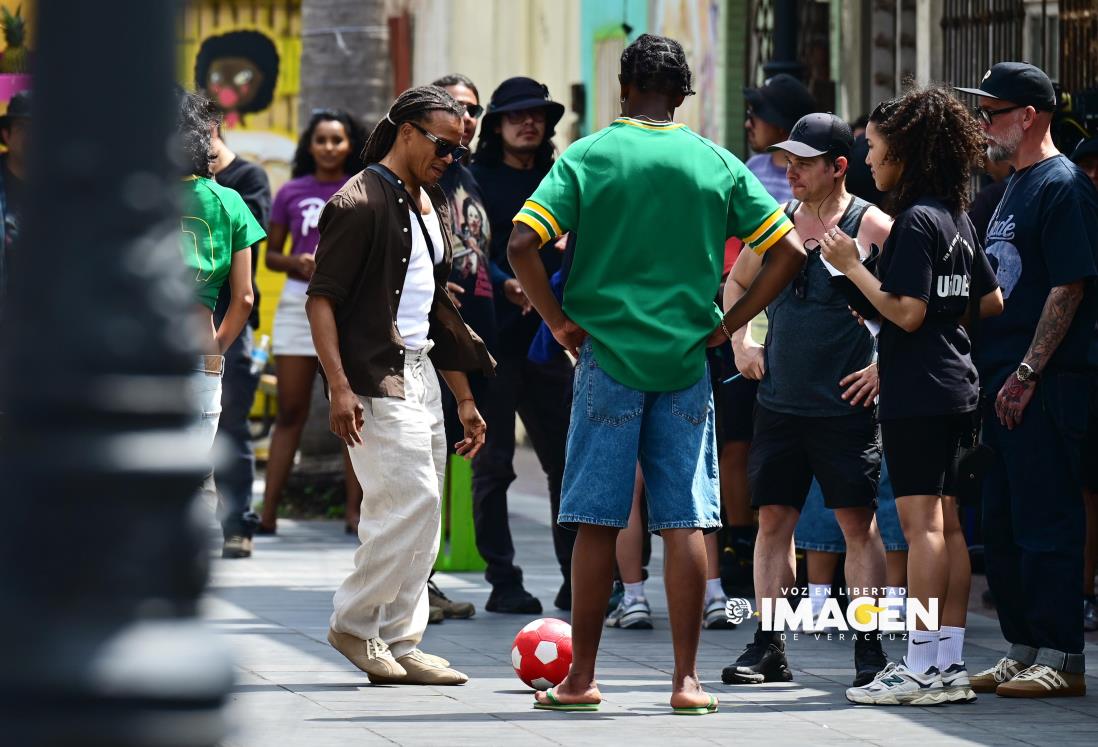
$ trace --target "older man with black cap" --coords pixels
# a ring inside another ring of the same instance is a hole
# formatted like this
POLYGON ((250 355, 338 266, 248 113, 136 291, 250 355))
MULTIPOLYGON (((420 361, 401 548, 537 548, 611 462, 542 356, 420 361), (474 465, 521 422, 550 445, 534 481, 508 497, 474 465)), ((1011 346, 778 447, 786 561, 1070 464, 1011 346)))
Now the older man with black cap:
MULTIPOLYGON (((484 116, 472 166, 489 217, 491 274, 495 292, 497 377, 493 385, 493 396, 483 401, 486 421, 491 423, 488 439, 474 466, 474 500, 478 548, 487 561, 486 577, 493 589, 484 609, 501 613, 540 614, 541 602, 524 589, 522 571, 514 562, 515 551, 508 522, 507 489, 514 479, 515 417, 520 417, 548 480, 554 548, 563 579, 554 604, 560 609, 571 609, 571 557, 575 534, 560 527, 556 522, 564 470, 565 448, 571 403, 572 367, 563 351, 558 351, 546 362, 533 362, 527 355, 541 321, 511 269, 506 254, 513 218, 553 165, 555 149, 551 137, 565 110, 562 104, 550 100, 547 86, 527 77, 514 77, 503 82, 493 93, 484 116)), ((563 241, 544 246, 539 254, 549 276, 561 269, 563 241)))
MULTIPOLYGON (((877 390, 873 337, 850 316, 847 297, 831 282, 831 274, 820 255, 819 242, 824 233, 837 227, 867 247, 885 243, 891 220, 877 208, 847 192, 844 184, 853 138, 849 125, 834 114, 812 113, 797 121, 788 139, 768 148, 786 164, 793 198, 783 207, 810 254, 800 273, 766 309, 770 323, 765 345, 744 345, 744 327, 732 334, 737 366, 749 378, 761 378, 749 464, 753 505, 760 510, 753 579, 758 602, 779 597, 796 582, 792 563, 794 530, 814 476, 822 488, 826 506, 833 509, 847 543, 846 580, 852 588, 885 588, 885 555, 874 517, 881 460, 877 425, 872 406, 877 390)), ((780 635, 760 627, 736 663, 723 669, 724 683, 754 684, 792 679, 780 635)), ((855 686, 869 682, 887 663, 878 637, 859 633, 855 643, 855 686)), ((744 294, 762 268, 762 258, 752 252, 741 252, 725 287, 725 308, 729 308, 744 294)))
POLYGON ((1087 357, 1098 314, 1098 193, 1086 175, 1055 148, 1049 131, 1057 97, 1046 73, 1027 63, 1002 62, 988 70, 977 88, 957 89, 980 97, 976 111, 987 134, 989 159, 1008 160, 1015 169, 987 232, 986 247, 1005 300, 1004 314, 984 321, 974 352, 985 394, 995 397, 983 416, 983 439, 996 453, 983 485, 985 556, 989 585, 996 600, 1001 631, 1012 647, 995 666, 972 678, 973 689, 1013 698, 1085 695, 1083 632, 1079 612, 1079 581, 1083 564, 1084 514, 1080 493, 1081 446, 1086 424, 1090 382, 1087 357))
POLYGON ((748 159, 746 165, 758 178, 768 192, 779 202, 788 201, 792 195, 786 176, 784 153, 777 151, 765 152, 772 146, 787 139, 793 127, 802 117, 817 110, 816 101, 806 86, 794 77, 785 73, 780 73, 767 80, 762 87, 744 89, 744 96, 748 106, 745 124, 749 148, 758 154, 748 159))

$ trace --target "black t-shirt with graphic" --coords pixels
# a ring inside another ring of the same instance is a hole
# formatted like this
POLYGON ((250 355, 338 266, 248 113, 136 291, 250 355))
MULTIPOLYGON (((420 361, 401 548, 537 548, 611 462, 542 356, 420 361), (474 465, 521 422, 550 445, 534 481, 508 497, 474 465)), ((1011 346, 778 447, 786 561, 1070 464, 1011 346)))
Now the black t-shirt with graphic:
POLYGON ((1086 292, 1070 327, 1044 370, 1046 374, 1058 371, 1085 371, 1098 311, 1098 291, 1093 280, 1098 272, 1098 192, 1084 173, 1061 154, 1013 173, 989 226, 986 239, 987 252, 1003 292, 1005 307, 1004 314, 984 321, 976 358, 987 392, 995 393, 1023 360, 1031 344, 1050 289, 1086 279, 1086 292))
POLYGON ((461 306, 460 312, 464 320, 484 341, 490 352, 495 352, 497 336, 494 303, 494 293, 490 275, 489 256, 492 232, 480 187, 469 168, 455 161, 448 169, 439 183, 445 193, 450 209, 454 242, 452 270, 448 280, 461 286, 465 293, 455 294, 461 306))
POLYGON ((878 414, 881 420, 967 412, 978 406, 978 374, 972 361, 970 340, 961 322, 966 313, 971 289, 981 296, 997 288, 995 276, 979 244, 967 214, 953 215, 943 203, 927 196, 897 215, 881 256, 878 270, 884 292, 920 299, 929 305, 923 324, 911 334, 884 318, 879 339, 880 397, 878 414))

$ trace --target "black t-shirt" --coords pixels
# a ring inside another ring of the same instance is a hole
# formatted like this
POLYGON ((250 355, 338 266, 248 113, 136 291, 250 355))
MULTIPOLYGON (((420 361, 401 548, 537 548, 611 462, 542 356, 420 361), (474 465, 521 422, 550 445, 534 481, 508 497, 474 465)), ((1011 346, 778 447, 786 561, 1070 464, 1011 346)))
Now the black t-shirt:
MULTIPOLYGON (((503 292, 503 279, 515 276, 505 255, 512 228, 512 220, 540 183, 546 172, 539 169, 519 170, 503 164, 492 167, 474 163, 472 172, 481 189, 488 213, 491 233, 490 256, 498 271, 493 274, 497 328, 497 346, 501 354, 526 356, 541 321, 540 317, 535 310, 523 316, 519 307, 508 301, 503 292)), ((561 268, 562 252, 555 247, 556 242, 551 242, 541 248, 540 255, 549 277, 561 268)))
MULTIPOLYGON (((272 199, 268 177, 260 166, 236 156, 233 161, 214 177, 218 183, 239 193, 259 224, 266 229, 268 225, 272 199)), ((255 277, 259 259, 258 255, 259 243, 251 246, 252 262, 253 290, 254 301, 249 323, 254 330, 259 327, 259 313, 260 297, 255 277)), ((226 313, 231 296, 230 284, 226 282, 220 291, 215 310, 215 319, 221 319, 226 313)))
POLYGON ((878 269, 884 292, 920 299, 928 304, 925 322, 911 334, 883 317, 879 343, 880 392, 879 415, 881 420, 968 412, 978 406, 978 374, 972 361, 970 340, 961 322, 968 309, 970 287, 980 296, 997 288, 996 278, 964 212, 954 216, 941 202, 933 198, 923 198, 897 216, 884 247, 878 269))
POLYGON ((489 260, 491 229, 481 190, 470 169, 458 162, 454 162, 439 181, 449 203, 454 241, 452 270, 448 280, 464 288, 464 293, 457 296, 462 318, 484 341, 490 352, 496 352, 496 326, 493 290, 489 260))
POLYGON ((1006 190, 1007 180, 1005 179, 998 182, 992 182, 979 191, 973 200, 968 213, 969 217, 972 222, 977 238, 983 240, 985 236, 993 215, 1006 190))
POLYGON ((1047 364, 1044 372, 1084 371, 1098 313, 1098 291, 1093 280, 1098 272, 1098 192, 1084 173, 1061 154, 1012 174, 987 233, 987 252, 1003 292, 1005 304, 1004 314, 984 321, 976 357, 986 390, 994 393, 1025 358, 1051 288, 1088 279, 1084 298, 1066 335, 1047 364))

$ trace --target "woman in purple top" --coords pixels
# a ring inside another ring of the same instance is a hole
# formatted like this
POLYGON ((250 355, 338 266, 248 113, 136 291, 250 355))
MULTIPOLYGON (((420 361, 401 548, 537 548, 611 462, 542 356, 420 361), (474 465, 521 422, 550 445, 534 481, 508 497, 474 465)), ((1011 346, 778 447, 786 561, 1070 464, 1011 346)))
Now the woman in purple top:
MULTIPOLYGON (((277 377, 278 413, 271 440, 260 534, 272 534, 276 531, 277 509, 285 482, 290 472, 308 414, 313 383, 318 370, 318 361, 305 311, 306 291, 315 266, 314 254, 319 240, 318 221, 324 205, 362 165, 359 155, 363 145, 362 128, 345 112, 334 110, 316 110, 299 141, 294 158, 291 179, 277 193, 272 208, 266 262, 269 269, 288 274, 274 319, 273 348, 277 377), (288 238, 290 251, 284 253, 288 238)), ((357 531, 360 489, 345 455, 348 533, 357 531)))

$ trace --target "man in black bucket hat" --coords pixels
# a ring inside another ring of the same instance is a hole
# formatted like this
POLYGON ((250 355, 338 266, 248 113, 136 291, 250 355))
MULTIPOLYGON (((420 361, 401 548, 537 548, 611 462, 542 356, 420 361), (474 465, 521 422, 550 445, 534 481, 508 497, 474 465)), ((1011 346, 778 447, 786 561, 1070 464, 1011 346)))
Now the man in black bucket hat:
MULTIPOLYGON (((492 352, 498 362, 493 398, 483 401, 485 421, 491 424, 485 446, 474 462, 474 510, 478 548, 488 565, 485 576, 494 588, 485 606, 488 611, 521 614, 540 614, 541 602, 524 589, 522 571, 514 562, 515 552, 507 517, 507 489, 514 480, 515 416, 520 416, 547 478, 551 505, 554 548, 563 578, 554 605, 561 609, 571 609, 571 558, 575 535, 556 524, 564 467, 565 446, 571 406, 572 366, 562 351, 557 351, 546 363, 531 361, 527 355, 541 320, 527 299, 508 262, 505 250, 512 230, 512 220, 552 166, 555 153, 552 136, 566 109, 550 98, 547 86, 527 77, 514 77, 503 82, 493 93, 482 121, 472 169, 483 195, 490 226, 490 272, 495 294, 497 338, 492 352)), ((563 241, 546 245, 539 253, 549 276, 561 269, 563 241)))

